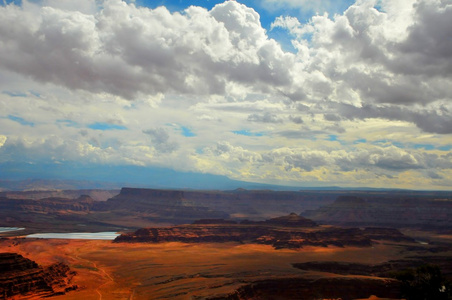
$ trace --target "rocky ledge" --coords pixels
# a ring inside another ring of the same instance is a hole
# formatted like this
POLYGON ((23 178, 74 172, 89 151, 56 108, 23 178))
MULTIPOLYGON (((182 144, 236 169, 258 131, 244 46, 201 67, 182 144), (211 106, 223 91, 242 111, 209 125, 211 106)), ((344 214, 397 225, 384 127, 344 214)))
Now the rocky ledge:
POLYGON ((19 295, 24 296, 37 296, 41 298, 59 295, 63 295, 68 291, 77 289, 77 285, 71 285, 71 280, 76 273, 70 270, 68 266, 62 263, 58 263, 45 267, 41 267, 35 262, 15 253, 0 253, 0 299, 8 299, 19 295))
POLYGON ((447 230, 451 228, 452 224, 452 195, 449 193, 438 195, 438 198, 432 197, 411 197, 399 195, 383 195, 379 198, 375 196, 366 199, 354 196, 341 196, 337 198, 335 202, 314 210, 307 210, 303 212, 303 216, 310 218, 317 222, 324 224, 342 225, 349 226, 368 226, 402 228, 411 227, 433 230, 447 230))
POLYGON ((406 237, 397 230, 389 230, 382 228, 361 229, 357 228, 324 227, 318 226, 315 222, 292 213, 290 215, 257 222, 251 221, 243 221, 239 223, 222 219, 217 220, 211 219, 196 221, 192 224, 157 228, 143 228, 131 233, 121 234, 113 242, 140 243, 179 242, 192 243, 221 242, 229 242, 252 243, 272 245, 276 249, 288 248, 297 249, 307 246, 334 246, 343 247, 347 246, 370 247, 373 239, 402 239, 406 237))

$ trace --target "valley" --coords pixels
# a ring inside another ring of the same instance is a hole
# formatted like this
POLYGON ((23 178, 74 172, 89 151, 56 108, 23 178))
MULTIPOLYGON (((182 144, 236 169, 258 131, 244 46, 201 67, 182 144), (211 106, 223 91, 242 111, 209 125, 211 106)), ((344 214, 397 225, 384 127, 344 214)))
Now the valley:
MULTIPOLYGON (((11 193, 0 198, 0 226, 26 228, 22 230, 0 232, 0 253, 10 253, 5 255, 20 255, 38 265, 44 270, 56 264, 67 266, 68 278, 60 273, 57 282, 68 282, 52 293, 48 288, 30 288, 13 297, 3 293, 3 299, 40 299, 45 296, 51 299, 310 299, 406 299, 405 282, 396 275, 402 272, 414 272, 426 265, 438 267, 445 282, 452 280, 452 235, 449 222, 451 195, 446 193, 407 192, 401 193, 359 191, 346 193, 342 191, 311 191, 287 192, 235 190, 231 191, 194 191, 138 189, 124 188, 107 199, 92 198, 95 194, 105 196, 108 192, 97 191, 88 195, 70 192, 47 194, 41 199, 34 194, 11 193), (31 233, 75 233, 112 231, 121 234, 114 240, 24 238, 31 233), (406 213, 397 218, 385 209, 386 205, 404 207, 406 213), (70 199, 62 196, 74 195, 70 199)), ((4 278, 0 283, 0 288, 9 287, 4 278)), ((21 276, 23 270, 19 268, 14 276, 21 276)))
MULTIPOLYGON (((330 271, 322 272, 318 270, 310 271, 294 268, 292 264, 316 261, 354 262, 365 264, 377 264, 391 260, 409 257, 414 254, 405 251, 403 245, 390 245, 383 243, 377 243, 372 247, 307 247, 298 250, 288 249, 277 250, 269 245, 230 243, 206 243, 200 244, 192 243, 168 242, 153 244, 127 244, 104 241, 11 239, 1 241, 0 250, 19 253, 43 264, 50 264, 62 260, 78 273, 74 278, 74 282, 79 288, 62 296, 53 297, 53 299, 205 299, 230 297, 235 300, 234 295, 247 286, 255 284, 269 286, 285 286, 285 293, 296 293, 300 283, 291 288, 289 283, 294 281, 307 282, 321 280, 331 280, 328 290, 335 290, 335 282, 341 286, 344 280, 356 280, 360 285, 365 287, 368 280, 388 280, 377 277, 336 274, 330 271)), ((389 294, 377 284, 377 288, 367 290, 382 297, 395 294, 389 294)), ((343 290, 334 296, 347 299, 348 292, 343 290)), ((452 255, 450 251, 441 254, 452 255)), ((274 295, 264 299, 273 299, 274 295)), ((252 299, 247 296, 240 299, 252 299)), ((279 299, 297 299, 289 297, 279 299)), ((314 299, 306 297, 298 299, 314 299)))

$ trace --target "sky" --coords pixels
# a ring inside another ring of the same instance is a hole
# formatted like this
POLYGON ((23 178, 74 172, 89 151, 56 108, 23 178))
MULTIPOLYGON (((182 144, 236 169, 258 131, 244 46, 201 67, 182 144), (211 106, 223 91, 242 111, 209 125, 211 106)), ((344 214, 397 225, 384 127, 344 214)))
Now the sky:
POLYGON ((50 177, 80 180, 116 180, 106 174, 114 167, 119 181, 133 177, 134 169, 143 181, 157 177, 170 186, 174 174, 200 174, 207 185, 209 176, 249 182, 302 187, 330 186, 452 190, 452 0, 259 0, 229 1, 207 0, 175 1, 65 0, 3 0, 0 5, 0 179, 50 177))

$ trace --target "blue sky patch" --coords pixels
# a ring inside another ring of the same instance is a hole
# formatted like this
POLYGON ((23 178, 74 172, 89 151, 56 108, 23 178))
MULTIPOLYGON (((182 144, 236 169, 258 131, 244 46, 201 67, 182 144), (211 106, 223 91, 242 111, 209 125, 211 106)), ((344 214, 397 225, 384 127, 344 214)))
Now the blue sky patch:
POLYGON ((101 122, 98 122, 88 125, 88 128, 95 130, 100 130, 104 131, 111 130, 125 130, 128 128, 126 127, 121 125, 106 123, 101 122))
POLYGON ((391 145, 402 149, 407 147, 404 144, 400 142, 389 140, 378 140, 373 142, 372 143, 372 144, 382 146, 387 146, 391 145))
MULTIPOLYGON (((15 3, 13 4, 17 5, 21 5, 22 3, 22 1, 20 0, 6 0, 6 5, 7 4, 15 3)), ((4 1, 1 1, 0 4, 0 6, 4 6, 5 1, 4 3, 4 1)))
POLYGON ((329 141, 338 141, 337 136, 338 135, 329 135, 327 139, 329 141))
POLYGON ((384 12, 384 9, 383 11, 381 0, 379 0, 374 6, 375 9, 380 12, 384 12))
POLYGON ((260 137, 264 135, 263 133, 259 132, 251 132, 248 130, 239 130, 237 131, 232 131, 232 133, 239 135, 249 136, 260 137))
POLYGON ((433 150, 435 149, 435 146, 431 144, 414 144, 413 147, 414 149, 418 149, 433 150))
POLYGON ((8 95, 12 97, 27 97, 27 94, 22 92, 8 91, 4 91, 1 93, 8 95))
POLYGON ((327 135, 329 136, 325 139, 328 141, 331 141, 341 143, 339 144, 344 145, 347 143, 341 140, 339 140, 337 135, 331 134, 332 135, 327 135))
POLYGON ((20 117, 12 115, 9 115, 7 118, 10 120, 14 121, 21 124, 21 125, 33 127, 36 125, 34 123, 26 120, 20 117))
POLYGON ((192 0, 188 1, 174 0, 136 0, 136 4, 139 6, 143 6, 151 8, 155 8, 161 6, 165 6, 169 10, 173 12, 177 11, 181 11, 191 6, 200 6, 208 9, 209 10, 217 4, 222 3, 226 0, 192 0))
POLYGON ((359 139, 357 140, 356 140, 352 143, 355 144, 365 143, 368 141, 365 139, 359 139))
MULTIPOLYGON (((354 0, 346 0, 334 2, 326 1, 320 3, 318 8, 314 6, 279 4, 267 4, 259 0, 239 0, 238 2, 254 9, 259 15, 262 26, 269 31, 271 23, 279 16, 292 16, 297 17, 302 24, 306 23, 314 16, 318 13, 318 14, 322 15, 325 9, 331 19, 336 14, 341 14, 351 5, 356 1, 354 0)), ((190 6, 199 6, 210 10, 216 5, 224 2, 227 0, 190 0, 186 1, 176 0, 136 0, 135 5, 146 7, 153 9, 160 6, 165 6, 170 12, 181 12, 190 6)))
POLYGON ((277 27, 273 28, 267 32, 268 37, 277 40, 278 42, 281 46, 284 51, 289 52, 296 53, 297 49, 293 46, 292 41, 292 40, 296 38, 291 34, 290 34, 288 30, 283 28, 277 27))
POLYGON ((181 126, 180 128, 181 132, 184 137, 193 137, 197 135, 194 133, 188 128, 184 126, 181 126))
POLYGON ((443 151, 448 151, 452 150, 452 145, 447 145, 443 146, 437 147, 438 150, 443 151))
POLYGON ((30 95, 31 94, 36 97, 40 98, 41 96, 41 94, 35 91, 30 91, 30 95))

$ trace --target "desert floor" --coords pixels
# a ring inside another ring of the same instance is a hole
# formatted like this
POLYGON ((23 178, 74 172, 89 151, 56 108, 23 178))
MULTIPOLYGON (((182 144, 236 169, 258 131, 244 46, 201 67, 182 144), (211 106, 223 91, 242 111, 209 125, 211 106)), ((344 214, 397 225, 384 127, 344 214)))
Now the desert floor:
POLYGON ((308 272, 292 268, 292 263, 312 261, 342 261, 375 264, 394 259, 399 259, 414 254, 406 251, 402 245, 378 243, 368 248, 311 247, 298 250, 276 250, 269 246, 263 245, 230 243, 218 244, 186 244, 182 243, 136 244, 114 243, 110 241, 12 238, 0 240, 0 252, 16 252, 45 266, 55 262, 64 262, 77 272, 73 282, 80 288, 63 296, 52 297, 55 299, 192 299, 198 296, 219 295, 231 292, 241 285, 259 279, 270 278, 328 276, 324 273, 308 272))

